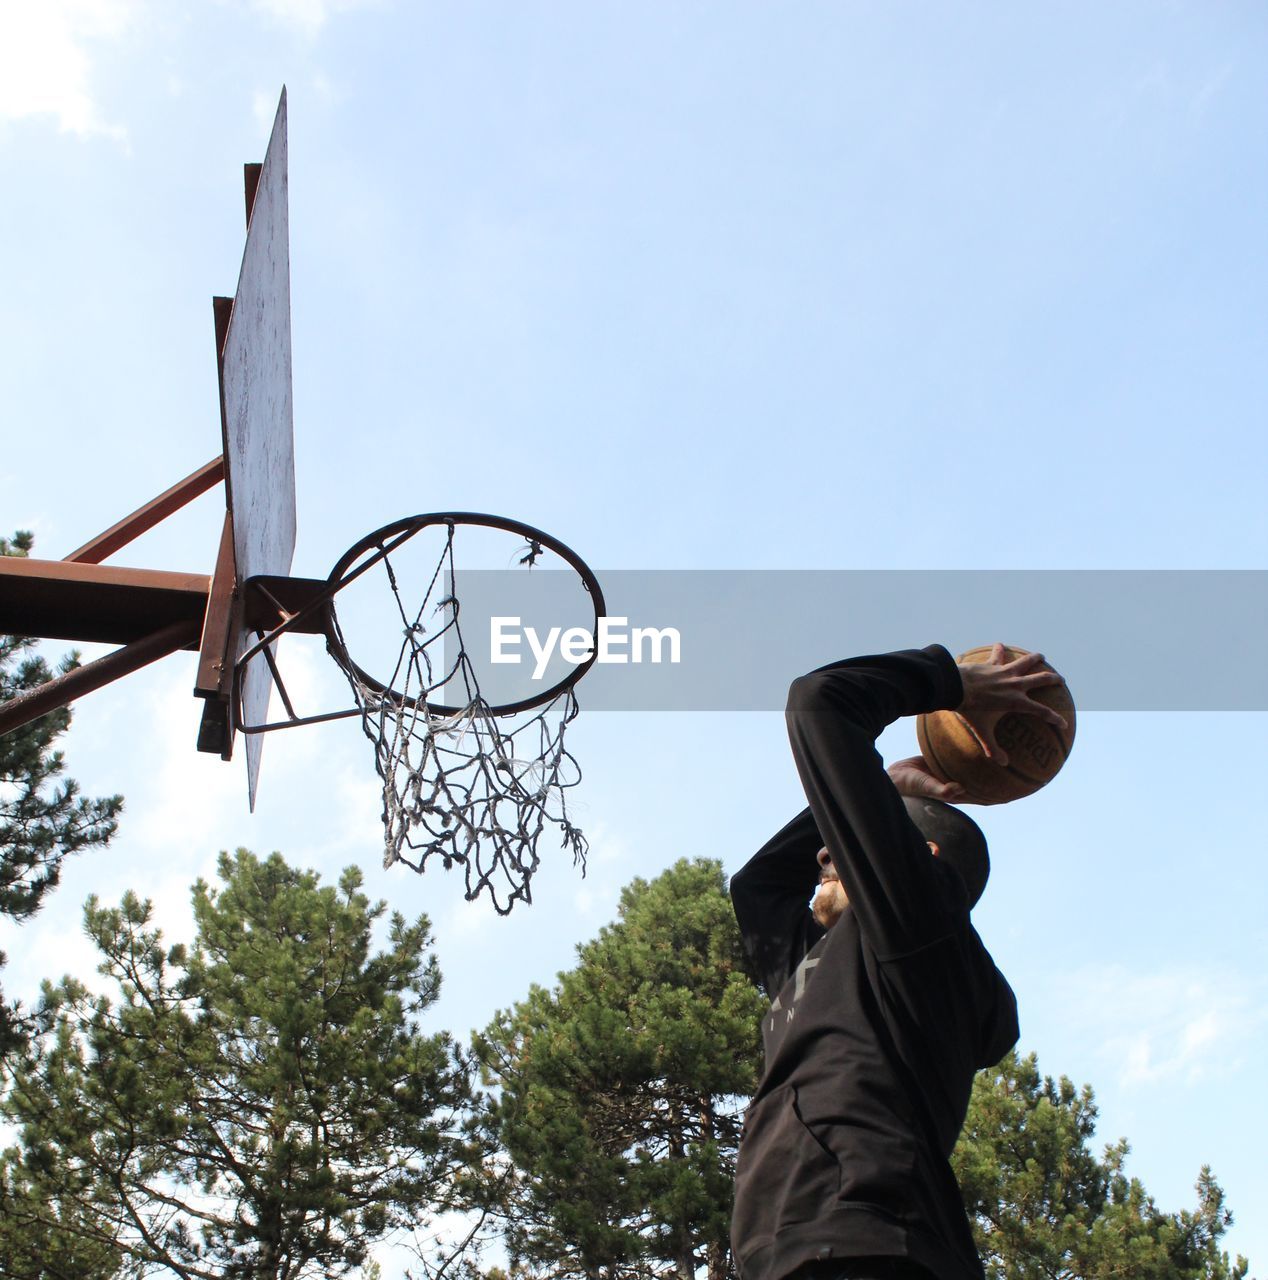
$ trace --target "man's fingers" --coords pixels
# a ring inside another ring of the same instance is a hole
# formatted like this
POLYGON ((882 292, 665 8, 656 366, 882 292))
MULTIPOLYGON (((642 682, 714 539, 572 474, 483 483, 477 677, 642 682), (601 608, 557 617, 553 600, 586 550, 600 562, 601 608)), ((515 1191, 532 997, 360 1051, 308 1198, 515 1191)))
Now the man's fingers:
POLYGON ((957 782, 940 780, 931 773, 928 764, 921 755, 898 761, 888 767, 887 772, 901 795, 912 797, 921 797, 953 802, 963 799, 967 794, 965 788, 957 782))
POLYGON ((1067 729, 1067 722, 1064 716, 1054 708, 1027 695, 1015 701, 1015 709, 1008 714, 1022 714, 1034 717, 1061 730, 1067 729))
POLYGON ((1014 686, 1023 695, 1019 705, 1024 709, 1024 713, 1032 715, 1062 730, 1066 730, 1067 724, 1066 718, 1055 709, 1033 697, 1032 691, 1066 684, 1064 678, 1054 671, 1038 671, 1031 674, 1018 677, 1014 686))
POLYGON ((1042 687, 1065 683, 1064 677, 1054 670, 1041 669, 1025 673, 1018 673, 1014 678, 1014 683, 1017 687, 1026 688, 1042 687))
POLYGON ((1064 731, 1067 726, 1066 718, 1057 710, 1033 697, 1026 689, 1041 687, 1051 687, 1051 682, 1046 682, 1042 685, 1021 685, 1017 690, 1015 696, 1010 699, 1010 706, 1007 714, 1021 714, 1033 716, 1064 731))
POLYGON ((1008 759, 1007 754, 996 742, 994 736, 993 725, 977 725, 960 713, 956 713, 961 722, 975 738, 986 757, 996 763, 1003 765, 1007 764, 1008 759))
POLYGON ((914 774, 912 779, 914 792, 919 795, 938 800, 951 801, 962 797, 965 793, 962 785, 953 781, 942 781, 927 773, 914 774))
POLYGON ((950 802, 963 798, 966 793, 963 785, 953 782, 941 782, 929 775, 921 774, 918 781, 913 779, 913 789, 906 794, 915 794, 933 799, 950 802))
POLYGON ((892 775, 897 771, 913 770, 920 771, 927 771, 927 765, 922 756, 912 756, 895 761, 888 766, 887 771, 892 775))
POLYGON ((1010 659, 1008 655, 1008 646, 1000 642, 996 642, 991 647, 989 663, 991 665, 1007 667, 1010 671, 1018 669, 1024 669, 1044 660, 1041 654, 1022 652, 1015 657, 1010 659))
POLYGON ((1008 753, 1000 746, 995 738, 994 725, 985 726, 980 730, 974 729, 975 735, 988 759, 1002 767, 1008 764, 1008 753))
POLYGON ((1043 704, 1032 700, 1030 714, 1036 715, 1046 722, 1063 731, 1067 729, 1068 725, 1066 718, 1054 709, 1043 704))
POLYGON ((983 735, 973 723, 965 716, 957 711, 956 716, 959 721, 970 733, 984 752, 989 755, 989 750, 983 735))

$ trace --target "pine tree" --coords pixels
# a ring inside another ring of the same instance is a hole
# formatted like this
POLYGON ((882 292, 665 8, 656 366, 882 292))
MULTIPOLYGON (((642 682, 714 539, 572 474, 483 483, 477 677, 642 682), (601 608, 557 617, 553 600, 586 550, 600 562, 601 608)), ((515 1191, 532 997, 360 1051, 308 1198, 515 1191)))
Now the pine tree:
MULTIPOLYGON (((681 862, 651 884, 635 880, 621 897, 620 920, 579 951, 579 963, 550 992, 539 987, 491 1025, 475 1045, 495 1093, 486 1100, 486 1118, 501 1155, 491 1158, 485 1209, 500 1217, 501 1241, 511 1255, 510 1277, 689 1277, 705 1262, 711 1280, 720 1280, 730 1269, 726 1249, 739 1112, 757 1082, 761 1063, 760 1022, 766 1004, 746 976, 739 938, 717 863, 681 862)), ((1222 1190, 1208 1168, 1198 1176, 1198 1208, 1170 1214, 1159 1209, 1140 1181, 1124 1174, 1125 1140, 1093 1154, 1096 1111, 1092 1089, 1041 1077, 1034 1059, 1011 1056, 976 1079, 968 1119, 953 1160, 990 1280, 1243 1280, 1246 1260, 1231 1262, 1218 1246, 1231 1221, 1222 1190)), ((467 1275, 480 1278, 480 1268, 468 1258, 467 1275)))
POLYGON ((1106 1147, 1099 1159, 1090 1148, 1098 1112, 1090 1085, 1079 1090, 1066 1078, 1041 1077, 1034 1055, 1022 1059, 1011 1053, 995 1068, 977 1076, 965 1127, 953 1160, 990 1280, 1117 1280, 1241 1280, 1248 1268, 1244 1258, 1232 1263, 1217 1246, 1232 1220, 1222 1190, 1206 1166, 1197 1179, 1198 1209, 1171 1214, 1160 1211, 1137 1178, 1128 1178, 1123 1170, 1129 1148, 1125 1139, 1106 1147))
MULTIPOLYGON (((71 724, 71 709, 61 708, 0 738, 0 915, 22 922, 36 913, 47 894, 57 885, 63 860, 71 854, 106 845, 116 831, 123 798, 88 799, 80 796, 76 781, 64 777, 64 755, 53 746, 71 724)), ((42 684, 55 674, 35 651, 35 639, 0 635, 0 704, 42 684)), ((24 1032, 21 1011, 0 999, 0 1060, 19 1046, 24 1032)), ((31 533, 19 532, 11 540, 0 538, 0 555, 26 557, 34 544, 31 533)), ((66 673, 79 663, 73 652, 61 662, 57 673, 66 673)), ((0 952, 0 967, 6 958, 0 952)))
POLYGON ((504 1179, 504 1241, 521 1267, 553 1276, 671 1275, 692 1280, 702 1265, 712 1280, 728 1275, 728 1243, 734 1164, 743 1104, 756 1086, 763 1001, 748 974, 719 863, 682 860, 650 884, 637 879, 622 892, 619 920, 579 950, 579 961, 552 992, 538 987, 477 1038, 477 1051, 496 1095, 488 1100, 488 1117, 510 1163, 504 1179))
POLYGON ((48 1152, 33 1153, 32 1164, 39 1172, 32 1172, 17 1149, 0 1154, 0 1274, 8 1280, 129 1280, 144 1274, 140 1267, 130 1265, 125 1251, 119 1245, 109 1213, 98 1212, 91 1195, 85 1198, 83 1186, 58 1185, 58 1176, 71 1175, 71 1171, 48 1160, 48 1152))
POLYGON ((429 923, 392 916, 384 950, 371 954, 371 933, 385 911, 360 893, 361 873, 349 868, 334 889, 275 855, 263 861, 243 850, 220 857, 220 887, 194 886, 194 945, 164 948, 147 903, 129 893, 116 909, 89 901, 84 918, 115 992, 95 997, 71 978, 45 988, 43 1015, 50 1025, 19 1070, 1 1112, 20 1128, 21 1144, 8 1156, 8 1184, 29 1192, 14 1202, 28 1217, 8 1230, 115 1247, 133 1268, 165 1267, 178 1276, 274 1279, 340 1275, 366 1263, 370 1244, 396 1228, 414 1226, 446 1197, 451 1173, 466 1157, 457 1118, 467 1099, 466 1067, 446 1034, 422 1034, 417 1018, 437 998, 440 976, 429 946, 429 923))

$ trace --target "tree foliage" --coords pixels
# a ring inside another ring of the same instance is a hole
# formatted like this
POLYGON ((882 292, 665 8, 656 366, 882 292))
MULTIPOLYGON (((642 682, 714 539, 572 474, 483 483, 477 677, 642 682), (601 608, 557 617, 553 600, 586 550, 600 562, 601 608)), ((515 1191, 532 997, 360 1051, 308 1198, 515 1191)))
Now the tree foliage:
POLYGON ((129 1266, 127 1255, 119 1245, 109 1222, 91 1202, 82 1200, 83 1187, 58 1187, 49 1167, 41 1167, 37 1174, 28 1169, 15 1151, 0 1155, 0 1266, 0 1275, 16 1280, 130 1280, 145 1273, 139 1267, 129 1266))
MULTIPOLYGON (((123 800, 119 796, 97 799, 82 798, 75 780, 64 777, 64 754, 53 746, 71 724, 71 709, 61 708, 0 738, 0 914, 18 922, 30 918, 57 884, 64 859, 71 854, 105 845, 116 831, 123 800)), ((35 651, 36 639, 0 635, 0 703, 43 685, 55 673, 35 651)), ((0 1056, 12 1051, 20 1040, 22 1028, 20 1013, 0 1000, 0 1056)), ((34 544, 31 533, 19 532, 11 539, 0 538, 0 555, 26 557, 34 544)), ((77 655, 71 653, 59 664, 58 675, 77 666, 77 655)))
POLYGON ((1099 1159, 1090 1148, 1098 1112, 1090 1085, 1079 1090, 1066 1078, 1041 1077, 1034 1055, 1022 1059, 1011 1053, 993 1070, 978 1074, 965 1127, 952 1160, 990 1280, 1240 1280, 1248 1270, 1244 1258, 1232 1263, 1217 1246, 1232 1219, 1221 1188, 1205 1166, 1197 1180, 1198 1209, 1171 1214, 1159 1210, 1138 1179, 1126 1177, 1123 1165, 1129 1149, 1126 1140, 1107 1146, 1099 1159))
POLYGON ((579 962, 551 992, 535 986, 525 1000, 497 1018, 475 1044, 488 1081, 498 1092, 487 1100, 489 1122, 505 1154, 503 1239, 519 1269, 554 1276, 675 1275, 691 1280, 703 1264, 712 1280, 726 1276, 734 1161, 744 1100, 757 1086, 763 1001, 748 974, 719 863, 682 860, 651 883, 636 879, 621 895, 620 919, 579 950, 579 962))
MULTIPOLYGON (((622 894, 618 921, 600 932, 551 991, 537 986, 474 1039, 486 1082, 474 1139, 465 1062, 445 1034, 422 1035, 417 1022, 440 982, 425 922, 392 917, 384 949, 372 955, 371 934, 385 911, 361 895, 359 873, 349 869, 336 889, 274 857, 261 861, 244 851, 220 861, 220 887, 195 886, 195 942, 165 949, 146 904, 130 893, 116 909, 89 902, 85 917, 112 991, 97 996, 69 978, 44 990, 44 1030, 21 1059, 0 1114, 19 1129, 19 1142, 0 1159, 0 1255, 14 1279, 89 1275, 105 1280, 136 1280, 157 1270, 185 1278, 299 1280, 368 1268, 372 1242, 449 1208, 475 1209, 459 1246, 418 1258, 431 1280, 488 1277, 633 1280, 730 1276, 727 1244, 740 1113, 758 1081, 763 998, 750 978, 718 863, 681 861, 653 882, 635 880, 622 894), (481 1270, 480 1239, 505 1247, 510 1272, 481 1270)), ((1097 1113, 1091 1088, 1041 1076, 1034 1058, 1010 1057, 978 1077, 954 1163, 990 1280, 1244 1280, 1248 1267, 1219 1249, 1232 1218, 1213 1174, 1201 1170, 1196 1209, 1166 1214, 1125 1170, 1126 1141, 1093 1151, 1097 1113)))
POLYGON ((17 1073, 2 1110, 22 1139, 5 1157, 6 1231, 22 1240, 53 1240, 56 1264, 73 1271, 68 1250, 95 1247, 127 1268, 163 1268, 180 1277, 250 1277, 257 1280, 341 1275, 366 1262, 370 1243, 396 1228, 411 1227, 445 1196, 451 1170, 465 1155, 455 1121, 468 1096, 466 1067, 446 1034, 423 1035, 416 1019, 437 996, 439 981, 426 919, 390 918, 385 949, 371 954, 371 933, 385 911, 360 893, 360 872, 346 870, 337 889, 273 856, 263 861, 243 850, 220 857, 220 888, 194 886, 195 942, 164 948, 147 904, 130 892, 116 909, 89 900, 84 917, 114 991, 96 997, 70 978, 44 989, 47 1029, 17 1073))
MULTIPOLYGON (((681 863, 651 884, 636 880, 622 896, 620 921, 579 951, 579 962, 551 992, 538 988, 476 1040, 488 1081, 501 1089, 487 1104, 491 1129, 502 1146, 503 1234, 515 1274, 552 1277, 690 1275, 705 1261, 712 1280, 723 1276, 738 1117, 737 1096, 752 1093, 760 1068, 760 1020, 766 1005, 747 979, 738 934, 716 863, 681 863)), ((1041 1077, 1034 1059, 1011 1056, 976 1079, 968 1119, 953 1159, 990 1280, 1242 1280, 1245 1260, 1230 1261, 1218 1246, 1231 1221, 1222 1190, 1208 1168, 1199 1175, 1197 1209, 1166 1214, 1124 1169, 1125 1140, 1094 1154, 1096 1108, 1091 1088, 1041 1077)))

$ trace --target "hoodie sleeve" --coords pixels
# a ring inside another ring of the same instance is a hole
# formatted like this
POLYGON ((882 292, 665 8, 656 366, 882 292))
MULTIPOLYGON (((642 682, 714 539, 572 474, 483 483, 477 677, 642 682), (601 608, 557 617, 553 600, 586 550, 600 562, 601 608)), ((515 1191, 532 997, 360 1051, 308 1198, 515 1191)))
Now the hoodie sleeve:
POLYGON ((730 880, 730 893, 744 945, 767 994, 773 1001, 804 956, 825 931, 813 918, 808 905, 818 883, 817 853, 824 845, 809 807, 778 831, 730 880))
POLYGON ((908 953, 946 934, 952 925, 927 844, 909 817, 875 747, 876 737, 899 717, 958 706, 964 694, 955 661, 941 645, 922 649, 855 658, 819 669, 792 682, 785 715, 793 754, 815 825, 829 851, 866 941, 881 958, 908 953))

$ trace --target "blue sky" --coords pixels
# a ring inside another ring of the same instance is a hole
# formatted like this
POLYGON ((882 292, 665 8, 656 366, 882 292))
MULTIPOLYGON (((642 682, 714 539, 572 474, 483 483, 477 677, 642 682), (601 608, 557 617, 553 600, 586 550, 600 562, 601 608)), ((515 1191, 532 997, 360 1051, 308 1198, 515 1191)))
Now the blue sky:
MULTIPOLYGON (((1 529, 33 528, 39 553, 57 558, 214 455, 220 440, 209 298, 233 292, 242 248, 241 163, 261 159, 281 84, 289 93, 295 415, 299 524, 295 572, 322 576, 348 545, 389 519, 430 508, 495 510, 555 531, 600 570, 738 568, 1265 568, 1264 463, 1268 19, 1259 5, 551 4, 51 0, 0 9, 0 151, 9 183, 0 210, 0 399, 7 426, 0 476, 1 529)), ((1268 1175, 1248 1136, 1267 1130, 1261 713, 1085 714, 1070 765, 1047 792, 983 818, 997 856, 978 925, 1022 1003, 1022 1048, 1099 1092, 1103 1140, 1131 1139, 1130 1168, 1170 1210, 1188 1206, 1199 1165, 1212 1163, 1239 1220, 1227 1239, 1264 1271, 1268 1175)), ((226 846, 276 850, 331 877, 355 860, 373 892, 433 918, 447 988, 436 1021, 461 1033, 553 976, 613 913, 619 886, 688 854, 718 856, 733 871, 801 802, 778 715, 584 713, 574 732, 586 777, 578 813, 595 846, 584 882, 563 856, 538 879, 535 906, 504 921, 461 901, 451 881, 381 870, 370 747, 348 724, 273 736, 266 748, 257 814, 247 815, 242 768, 196 755, 192 659, 181 655, 81 703, 65 749, 88 793, 123 792, 126 820, 109 853, 74 861, 42 916, 1 939, 15 993, 64 968, 92 972, 77 918, 87 893, 150 892, 173 937, 186 928, 188 888, 226 846)), ((213 493, 133 546, 119 562, 209 572, 221 516, 213 493)), ((338 676, 298 645, 294 678, 313 699, 339 698, 338 676)), ((909 724, 885 736, 887 755, 913 750, 909 724)), ((936 617, 911 644, 940 639, 936 617)))

